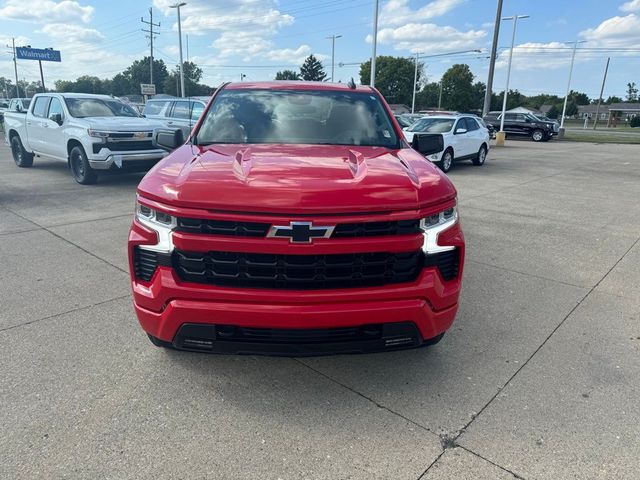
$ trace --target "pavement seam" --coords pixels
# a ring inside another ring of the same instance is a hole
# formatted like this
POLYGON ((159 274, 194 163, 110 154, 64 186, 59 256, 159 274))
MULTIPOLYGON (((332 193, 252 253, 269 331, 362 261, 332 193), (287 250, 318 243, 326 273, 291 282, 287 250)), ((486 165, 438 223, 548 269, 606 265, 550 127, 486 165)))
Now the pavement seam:
POLYGON ((4 232, 0 233, 0 236, 5 236, 23 233, 32 232, 40 230, 44 230, 43 229, 42 227, 38 227, 36 228, 32 228, 21 230, 12 231, 4 232))
POLYGON ((85 223, 97 222, 105 220, 117 219, 118 218, 127 217, 132 218, 134 214, 130 213, 122 214, 107 217, 103 217, 96 219, 92 219, 82 220, 60 224, 56 224, 45 227, 46 228, 55 228, 85 223))
POLYGON ((79 307, 47 316, 41 318, 18 324, 9 326, 8 327, 0 328, 0 334, 10 330, 22 327, 41 322, 42 321, 47 320, 79 311, 85 310, 93 307, 98 306, 114 301, 124 299, 130 297, 129 293, 128 295, 119 296, 92 304, 79 307))
POLYGON ((129 271, 121 268, 120 267, 97 255, 69 240, 65 238, 54 232, 47 227, 43 226, 32 220, 20 214, 9 209, 6 210, 31 223, 61 240, 75 247, 91 256, 96 259, 101 261, 126 274, 129 275, 129 271))
POLYGON ((381 404, 364 394, 352 388, 327 374, 309 365, 299 358, 294 358, 294 360, 314 372, 350 391, 363 398, 373 404, 377 407, 386 411, 427 432, 430 434, 440 438, 439 436, 428 428, 405 416, 381 404))
POLYGON ((519 480, 526 480, 525 478, 518 474, 488 459, 468 448, 460 445, 457 446, 460 448, 475 456, 492 465, 510 474, 515 478, 519 480))
POLYGON ((489 406, 512 381, 528 364, 546 344, 555 333, 563 326, 566 321, 583 303, 626 256, 640 241, 640 236, 634 242, 603 276, 576 304, 550 333, 528 358, 498 390, 492 397, 467 424, 455 433, 452 442, 455 446, 460 446, 457 441, 466 431, 471 425, 489 406))
POLYGON ((501 266, 495 265, 490 263, 482 262, 477 260, 465 259, 465 263, 469 262, 502 270, 523 275, 526 276, 556 283, 577 288, 585 289, 592 288, 588 285, 578 285, 567 282, 538 275, 527 272, 511 269, 501 266))
POLYGON ((444 454, 447 451, 443 449, 443 450, 434 460, 424 471, 418 478, 417 480, 421 480, 428 472, 440 459, 444 454))

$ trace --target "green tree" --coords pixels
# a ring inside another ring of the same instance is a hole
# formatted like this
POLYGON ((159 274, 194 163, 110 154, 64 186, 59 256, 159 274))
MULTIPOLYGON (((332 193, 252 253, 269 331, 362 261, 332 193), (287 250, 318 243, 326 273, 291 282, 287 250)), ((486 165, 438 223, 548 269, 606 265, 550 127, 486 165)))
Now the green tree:
POLYGON ((300 69, 300 75, 302 80, 309 81, 324 81, 327 76, 324 70, 322 63, 312 54, 305 59, 303 64, 300 69))
POLYGON ((464 64, 455 64, 444 73, 441 80, 442 84, 442 108, 450 110, 461 111, 468 111, 477 109, 482 107, 481 103, 476 106, 475 101, 473 82, 474 77, 468 65, 464 64))
MULTIPOLYGON (((202 69, 192 62, 187 61, 183 63, 184 69, 185 96, 193 96, 210 95, 213 90, 210 86, 199 83, 203 73, 202 69)), ((163 92, 168 94, 179 95, 180 75, 178 65, 167 77, 164 84, 163 92)))
POLYGON ((559 102, 563 101, 563 99, 556 95, 542 94, 532 96, 528 98, 527 96, 525 105, 530 108, 539 109, 543 105, 554 105, 559 102))
MULTIPOLYGON (((615 96, 609 96, 604 103, 607 104, 617 103, 621 103, 623 101, 622 98, 615 96)), ((597 100, 594 100, 594 103, 597 103, 597 100)))
POLYGON ((560 112, 557 106, 558 105, 553 104, 547 113, 547 116, 552 119, 557 119, 560 114, 560 112))
MULTIPOLYGON (((146 84, 150 83, 150 57, 146 56, 140 60, 136 60, 122 72, 122 76, 129 82, 128 90, 120 94, 140 93, 140 84, 144 83, 146 84)), ((163 60, 154 59, 153 64, 153 79, 156 86, 156 93, 163 93, 166 80, 168 76, 168 71, 166 65, 163 60)), ((124 83, 120 79, 118 87, 124 87, 124 83)))
POLYGON ((418 110, 431 109, 437 108, 439 98, 440 84, 436 82, 432 82, 424 85, 422 89, 416 94, 416 103, 418 110))
POLYGON ((627 101, 632 102, 637 102, 638 100, 638 89, 635 82, 632 82, 627 84, 627 92, 626 97, 627 101))
POLYGON ((300 80, 300 74, 292 70, 282 70, 284 71, 279 71, 276 73, 275 80, 300 80))
POLYGON ((571 90, 569 93, 569 99, 571 99, 578 105, 587 105, 591 103, 591 101, 587 94, 571 90))
MULTIPOLYGON (((509 90, 506 109, 509 110, 521 106, 525 105, 527 101, 527 97, 521 93, 517 90, 509 90)), ((500 92, 499 94, 492 94, 491 107, 491 111, 501 111, 502 109, 504 92, 500 92)))
MULTIPOLYGON (((376 87, 389 103, 411 105, 413 96, 415 65, 414 60, 409 58, 388 56, 380 56, 376 58, 376 87)), ((360 79, 362 84, 368 84, 370 79, 371 65, 370 60, 361 64, 360 69, 360 79)), ((420 85, 423 77, 423 64, 418 62, 418 85, 420 85)))

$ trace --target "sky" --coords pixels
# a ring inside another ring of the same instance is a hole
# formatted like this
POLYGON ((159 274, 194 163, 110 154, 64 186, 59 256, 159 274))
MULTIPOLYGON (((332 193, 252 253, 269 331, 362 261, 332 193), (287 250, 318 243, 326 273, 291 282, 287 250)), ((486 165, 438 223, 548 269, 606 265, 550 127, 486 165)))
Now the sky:
MULTIPOLYGON (((225 81, 239 81, 242 74, 250 81, 271 80, 279 69, 297 69, 305 57, 312 53, 322 60, 329 75, 331 70, 331 35, 341 35, 335 42, 335 81, 359 80, 359 64, 371 57, 374 0, 188 0, 181 10, 184 57, 199 64, 204 72, 204 82, 215 87, 225 81)), ((627 82, 640 83, 640 0, 504 0, 502 16, 530 15, 517 23, 510 87, 528 95, 550 93, 564 96, 567 86, 573 41, 579 40, 571 88, 598 98, 607 57, 612 57, 604 95, 625 96, 627 82)), ((74 79, 83 74, 109 78, 150 52, 140 18, 149 19, 149 8, 153 7, 154 21, 161 23, 155 43, 155 57, 164 60, 170 68, 179 62, 176 8, 169 8, 176 0, 0 0, 0 41, 4 47, 15 37, 17 46, 30 45, 35 48, 52 47, 62 52, 61 64, 44 62, 45 82, 49 88, 56 79, 74 79)), ((477 80, 486 82, 496 12, 497 0, 380 0, 377 55, 411 56, 417 53, 424 56, 469 50, 482 51, 422 59, 428 81, 438 81, 445 70, 455 63, 468 63, 477 80)), ((504 20, 501 25, 494 91, 504 89, 513 22, 504 20)), ((36 61, 18 60, 18 78, 33 81, 40 79, 36 61)), ((11 49, 3 48, 0 52, 0 76, 14 78, 11 49)))

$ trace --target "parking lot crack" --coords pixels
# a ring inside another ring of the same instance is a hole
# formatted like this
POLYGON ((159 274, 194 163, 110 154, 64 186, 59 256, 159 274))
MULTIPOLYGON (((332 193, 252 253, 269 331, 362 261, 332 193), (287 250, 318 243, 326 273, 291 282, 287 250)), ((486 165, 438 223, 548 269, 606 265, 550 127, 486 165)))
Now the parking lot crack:
POLYGON ((49 228, 39 224, 36 222, 10 209, 5 209, 28 222, 32 223, 41 229, 49 233, 59 239, 77 248, 87 254, 100 261, 105 263, 118 270, 128 275, 129 275, 129 271, 120 267, 97 255, 79 245, 49 229, 49 228))
POLYGON ((525 478, 506 468, 496 463, 491 461, 479 454, 463 446, 458 445, 458 448, 460 448, 482 460, 502 470, 511 475, 516 479, 521 480, 526 480, 525 478))
POLYGON ((590 288, 585 294, 549 334, 535 350, 496 392, 491 398, 465 426, 461 429, 453 440, 457 444, 458 440, 478 417, 487 409, 498 396, 515 378, 529 363, 546 344, 550 339, 564 324, 567 320, 583 303, 616 267, 631 251, 640 241, 640 236, 633 243, 608 270, 595 285, 590 288))
POLYGON ((355 394, 363 398, 377 407, 384 410, 425 431, 434 436, 437 435, 427 427, 418 423, 415 421, 401 414, 378 402, 372 398, 358 391, 323 372, 309 365, 300 359, 298 358, 293 359, 312 371, 350 391, 355 394))

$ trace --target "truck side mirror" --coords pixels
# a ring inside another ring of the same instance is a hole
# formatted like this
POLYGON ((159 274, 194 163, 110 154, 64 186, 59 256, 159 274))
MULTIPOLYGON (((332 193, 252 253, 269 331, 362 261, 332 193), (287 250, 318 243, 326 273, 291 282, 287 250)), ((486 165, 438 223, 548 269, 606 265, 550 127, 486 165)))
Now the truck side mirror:
POLYGON ((184 143, 184 135, 181 129, 172 129, 160 128, 153 131, 152 143, 155 148, 163 149, 163 150, 171 152, 180 146, 184 143))
POLYGON ((54 113, 49 116, 49 119, 53 121, 60 126, 63 122, 62 115, 61 113, 54 113))
POLYGON ((442 134, 417 134, 413 136, 412 144, 412 148, 425 156, 440 152, 444 150, 444 139, 442 134))

